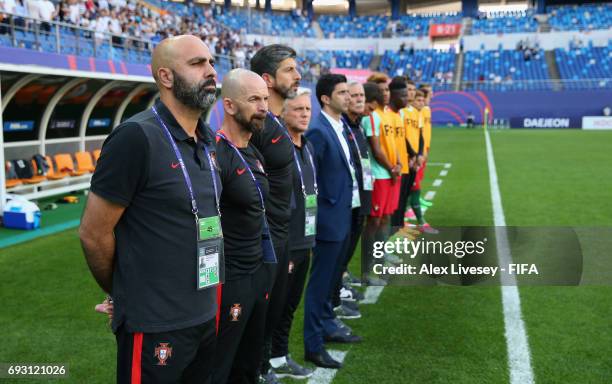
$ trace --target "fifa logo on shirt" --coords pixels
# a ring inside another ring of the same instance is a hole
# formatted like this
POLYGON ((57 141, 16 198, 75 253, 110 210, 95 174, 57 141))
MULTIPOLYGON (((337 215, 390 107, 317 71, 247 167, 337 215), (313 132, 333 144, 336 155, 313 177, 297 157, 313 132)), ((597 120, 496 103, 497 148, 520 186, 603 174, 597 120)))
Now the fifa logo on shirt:
POLYGON ((239 317, 240 316, 242 311, 241 306, 240 304, 234 304, 230 309, 230 314, 231 318, 230 321, 238 321, 239 317))
POLYGON ((158 363, 157 365, 165 366, 166 364, 167 359, 169 359, 172 355, 172 347, 169 346, 169 343, 159 343, 159 346, 155 348, 155 355, 158 359, 158 363))

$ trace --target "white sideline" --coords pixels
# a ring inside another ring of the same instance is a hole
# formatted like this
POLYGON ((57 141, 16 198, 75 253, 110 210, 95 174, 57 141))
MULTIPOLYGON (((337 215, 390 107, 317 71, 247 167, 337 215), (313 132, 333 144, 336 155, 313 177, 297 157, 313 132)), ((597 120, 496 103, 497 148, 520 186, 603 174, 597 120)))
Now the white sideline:
POLYGON ((436 191, 429 191, 425 194, 424 199, 427 200, 431 201, 435 197, 436 191))
MULTIPOLYGON (((338 370, 334 369, 320 368, 316 368, 314 371, 313 376, 310 377, 307 383, 310 384, 327 384, 331 383, 338 370)), ((331 357, 340 362, 343 362, 348 351, 344 351, 328 350, 328 352, 331 356, 331 357)))
MULTIPOLYGON (((510 384, 533 384, 534 380, 526 331, 521 311, 520 298, 515 276, 502 272, 501 277, 502 288, 501 286, 505 331, 505 336, 507 344, 508 361, 510 374, 510 384)), ((492 146, 488 131, 485 130, 486 147, 494 221, 498 257, 500 266, 506 265, 505 269, 510 270, 506 267, 512 260, 502 203, 492 146)))
POLYGON ((441 169, 439 176, 446 176, 448 174, 448 170, 447 169, 443 169, 442 171, 441 169))
POLYGON ((432 185, 435 187, 439 187, 441 184, 442 186, 443 180, 441 179, 436 179, 434 180, 432 185))

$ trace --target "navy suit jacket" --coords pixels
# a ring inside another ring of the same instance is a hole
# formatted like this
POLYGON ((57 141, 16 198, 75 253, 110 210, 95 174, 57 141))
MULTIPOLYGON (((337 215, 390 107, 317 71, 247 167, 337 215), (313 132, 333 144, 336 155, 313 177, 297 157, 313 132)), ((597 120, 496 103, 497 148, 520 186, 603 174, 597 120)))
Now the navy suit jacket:
POLYGON ((317 228, 316 239, 326 241, 342 241, 349 234, 351 227, 351 208, 353 183, 350 170, 351 166, 345 156, 338 138, 332 126, 323 114, 320 114, 312 119, 309 128, 305 134, 314 149, 314 159, 317 172, 318 195, 317 228))

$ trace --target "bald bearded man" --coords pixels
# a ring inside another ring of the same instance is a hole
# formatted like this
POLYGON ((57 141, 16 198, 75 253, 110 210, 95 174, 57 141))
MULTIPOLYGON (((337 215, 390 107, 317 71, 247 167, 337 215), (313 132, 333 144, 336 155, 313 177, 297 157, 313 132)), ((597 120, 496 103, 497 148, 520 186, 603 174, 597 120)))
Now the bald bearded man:
POLYGON ((210 383, 215 344, 216 287, 219 282, 223 243, 220 231, 219 205, 221 181, 213 160, 215 148, 212 132, 200 117, 215 101, 216 77, 213 58, 208 48, 199 38, 192 36, 179 36, 162 41, 153 51, 152 70, 160 95, 153 107, 135 115, 115 128, 105 141, 91 184, 91 188, 79 232, 86 259, 94 278, 115 303, 112 327, 117 339, 117 383, 210 383))
POLYGON ((221 129, 217 134, 217 160, 219 164, 223 186, 221 198, 221 219, 225 242, 225 283, 222 287, 219 315, 218 341, 214 365, 213 384, 238 383, 256 383, 263 349, 266 314, 268 309, 270 272, 264 265, 264 261, 272 257, 273 249, 264 209, 269 190, 267 175, 264 171, 264 158, 250 141, 253 133, 262 131, 268 108, 268 89, 263 79, 252 71, 236 68, 225 75, 221 93, 224 117, 221 129))

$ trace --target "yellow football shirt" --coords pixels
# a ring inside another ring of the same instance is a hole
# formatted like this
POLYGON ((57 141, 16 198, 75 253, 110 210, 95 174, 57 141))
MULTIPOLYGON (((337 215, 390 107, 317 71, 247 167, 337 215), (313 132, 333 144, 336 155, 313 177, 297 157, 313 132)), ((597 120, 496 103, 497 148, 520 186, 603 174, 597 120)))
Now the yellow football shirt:
POLYGON ((431 114, 431 110, 429 106, 425 106, 421 111, 422 119, 423 125, 422 123, 423 130, 424 154, 428 153, 430 149, 432 132, 431 114))
POLYGON ((408 106, 400 111, 404 122, 406 137, 412 149, 415 153, 419 153, 419 142, 421 131, 420 117, 420 113, 417 109, 412 106, 408 106))
MULTIPOLYGON (((402 174, 409 174, 409 160, 407 147, 406 143, 406 139, 404 123, 402 116, 399 112, 395 112, 390 108, 386 108, 385 112, 388 116, 393 128, 393 131, 395 139, 395 144, 396 152, 399 157, 399 160, 402 168, 401 171, 402 174)), ((397 163, 397 161, 394 161, 393 164, 397 163)))

